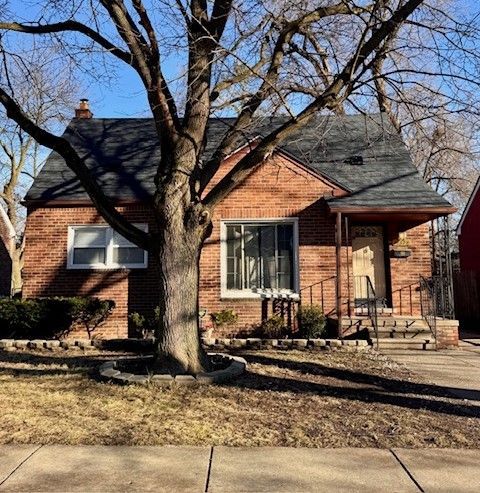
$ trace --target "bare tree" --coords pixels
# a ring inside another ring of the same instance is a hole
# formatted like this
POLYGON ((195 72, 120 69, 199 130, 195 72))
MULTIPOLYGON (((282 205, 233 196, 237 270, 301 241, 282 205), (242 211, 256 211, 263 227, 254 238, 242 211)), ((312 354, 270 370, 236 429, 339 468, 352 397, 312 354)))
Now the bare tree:
MULTIPOLYGON (((427 32, 433 43, 428 41, 421 45, 422 51, 418 56, 406 56, 412 51, 400 49, 401 36, 393 36, 376 50, 377 54, 371 65, 373 80, 373 89, 380 111, 385 112, 396 129, 403 134, 415 165, 426 182, 461 208, 465 205, 470 189, 474 185, 478 171, 476 143, 478 139, 478 109, 475 98, 467 101, 461 99, 472 94, 460 80, 475 75, 469 71, 475 68, 476 55, 472 57, 472 66, 464 72, 457 64, 468 62, 452 55, 451 47, 440 42, 446 38, 465 51, 469 52, 465 34, 474 27, 466 21, 460 22, 448 14, 455 6, 455 2, 444 0, 431 3, 417 24, 430 27, 427 32), (449 83, 428 76, 428 70, 439 70, 438 75, 447 76, 446 66, 452 68, 449 83), (432 57, 437 58, 437 65, 430 62, 432 57), (401 78, 392 78, 392 74, 401 74, 401 78), (408 73, 408 82, 404 79, 408 73)), ((379 9, 379 15, 383 20, 387 16, 391 0, 384 0, 379 9)))
MULTIPOLYGON (((8 59, 4 50, 0 74, 16 100, 24 109, 29 118, 36 124, 51 130, 65 122, 73 104, 76 87, 69 76, 69 69, 62 63, 61 76, 54 77, 51 72, 51 66, 47 62, 52 53, 48 52, 39 53, 35 48, 28 59, 25 53, 22 59, 14 58, 8 59), (29 77, 25 78, 23 67, 28 67, 29 77)), ((16 244, 12 257, 12 290, 15 294, 21 290, 22 284, 21 273, 24 242, 23 237, 24 214, 21 200, 27 187, 37 175, 43 163, 46 153, 35 139, 21 128, 16 122, 7 118, 4 111, 0 111, 2 122, 0 129, 0 197, 5 205, 8 217, 17 234, 16 244)))
MULTIPOLYGON (((0 30, 10 35, 23 33, 61 43, 66 56, 74 52, 84 56, 99 49, 135 70, 146 93, 157 131, 161 154, 155 179, 156 190, 152 207, 158 226, 158 233, 145 233, 126 220, 105 195, 69 142, 35 123, 5 85, 0 86, 0 100, 11 119, 43 145, 57 151, 76 174, 96 207, 108 223, 131 241, 155 255, 159 262, 159 290, 160 322, 157 332, 157 364, 178 371, 197 373, 209 365, 199 345, 198 316, 199 257, 203 243, 212 231, 212 211, 241 182, 270 157, 281 142, 320 112, 340 112, 351 106, 359 108, 375 96, 375 79, 380 77, 401 91, 409 82, 404 78, 413 77, 415 84, 424 84, 427 76, 439 83, 448 74, 456 84, 473 84, 466 75, 474 69, 466 64, 457 74, 452 71, 453 62, 438 59, 418 75, 416 69, 385 66, 380 76, 372 68, 384 50, 395 50, 400 58, 409 55, 410 61, 435 51, 435 42, 424 33, 438 40, 444 33, 438 32, 436 2, 429 5, 423 0, 362 1, 346 0, 253 0, 242 2, 230 0, 166 0, 159 2, 112 0, 95 2, 46 2, 39 19, 18 23, 13 14, 4 14, 0 30), (236 147, 258 114, 272 108, 290 116, 285 123, 263 138, 214 187, 207 187, 223 161, 236 147), (235 111, 236 117, 211 157, 202 162, 209 116, 220 111, 235 111), (164 67, 170 53, 174 53, 186 68, 173 77, 167 77, 164 67), (183 106, 183 118, 179 116, 179 100, 183 106)), ((441 21, 472 39, 477 35, 474 17, 452 21, 446 13, 441 21)), ((455 46, 458 38, 444 40, 457 62, 471 47, 455 46)))

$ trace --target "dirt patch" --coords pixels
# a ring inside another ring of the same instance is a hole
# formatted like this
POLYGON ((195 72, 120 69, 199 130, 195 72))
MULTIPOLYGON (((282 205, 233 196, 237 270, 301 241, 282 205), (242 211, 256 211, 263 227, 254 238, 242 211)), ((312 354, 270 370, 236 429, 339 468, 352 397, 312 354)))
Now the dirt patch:
POLYGON ((0 443, 165 445, 169 444, 255 446, 358 447, 477 447, 480 440, 480 403, 456 400, 442 388, 429 385, 419 376, 385 357, 372 353, 281 351, 244 351, 236 353, 249 361, 248 372, 233 383, 218 386, 165 388, 115 385, 96 381, 90 375, 98 365, 109 359, 118 358, 118 354, 96 351, 72 356, 67 353, 26 352, 0 353, 0 443))

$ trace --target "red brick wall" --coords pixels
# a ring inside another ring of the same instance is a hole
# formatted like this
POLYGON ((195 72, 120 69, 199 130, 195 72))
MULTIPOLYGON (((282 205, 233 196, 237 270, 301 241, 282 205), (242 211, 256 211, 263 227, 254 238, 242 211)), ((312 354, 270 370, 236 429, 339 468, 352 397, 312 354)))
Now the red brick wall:
POLYGON ((11 292, 11 287, 12 265, 10 254, 13 248, 13 240, 10 236, 10 229, 4 221, 2 215, 0 215, 0 296, 9 296, 11 292))
MULTIPOLYGON (((149 257, 149 269, 115 270, 67 270, 66 265, 68 226, 76 224, 101 224, 105 223, 93 207, 74 207, 70 208, 49 208, 29 209, 26 224, 26 243, 23 274, 24 278, 23 297, 52 296, 96 296, 106 299, 114 299, 116 308, 106 324, 97 330, 98 335, 105 337, 127 337, 127 326, 128 311, 148 311, 158 304, 155 298, 156 286, 155 278, 156 266, 154 259, 149 257)), ((150 214, 144 206, 128 206, 120 209, 132 222, 147 222, 151 231, 154 227, 150 214)))
POLYGON ((436 335, 437 349, 446 349, 451 348, 458 347, 459 336, 458 329, 459 324, 457 320, 436 320, 436 335))
MULTIPOLYGON (((220 219, 245 219, 297 217, 299 230, 299 279, 303 297, 308 302, 321 303, 322 283, 325 313, 329 313, 335 306, 335 256, 334 217, 328 214, 325 202, 321 197, 332 193, 332 186, 279 155, 275 160, 264 164, 226 198, 215 211, 213 219, 213 233, 206 243, 201 256, 200 307, 211 312, 232 308, 239 314, 238 324, 227 332, 238 332, 260 322, 265 309, 271 314, 272 302, 266 308, 259 299, 221 299, 220 286, 220 219)), ((67 235, 68 225, 103 223, 94 208, 85 207, 28 209, 24 277, 24 296, 89 295, 115 299, 117 306, 115 313, 99 333, 103 337, 125 337, 127 333, 127 312, 152 310, 157 305, 156 270, 154 259, 150 258, 148 270, 66 270, 67 235)), ((421 226, 408 232, 412 247, 412 256, 408 259, 391 259, 395 308, 398 312, 399 296, 398 291, 418 282, 418 273, 429 274, 428 227, 421 226)), ((155 227, 150 212, 144 207, 139 205, 120 208, 131 221, 148 222, 151 230, 155 227)), ((344 246, 342 253, 344 306, 347 305, 347 250, 344 246)), ((228 170, 240 156, 236 155, 226 162, 216 180, 228 170)), ((418 292, 413 290, 412 312, 418 313, 418 292)), ((350 247, 348 257, 350 264, 352 256, 350 247)))
POLYGON ((418 315, 422 312, 420 306, 419 277, 420 275, 426 278, 431 276, 430 240, 428 222, 407 231, 407 238, 410 244, 411 256, 406 258, 390 258, 390 264, 392 284, 392 301, 394 313, 402 315, 418 315))
MULTIPOLYGON (((215 211, 213 219, 214 229, 202 252, 201 263, 201 279, 200 304, 211 312, 232 308, 239 314, 238 324, 232 331, 239 331, 261 321, 262 311, 262 303, 260 299, 249 300, 221 299, 220 284, 220 219, 298 218, 299 240, 299 258, 300 290, 335 275, 335 253, 334 218, 327 215, 325 201, 318 198, 332 193, 332 186, 279 156, 276 160, 264 164, 228 196, 215 211)), ((334 307, 335 300, 335 284, 328 280, 325 284, 327 311, 334 307)), ((320 302, 320 284, 311 289, 314 302, 320 302)), ((236 160, 233 159, 225 163, 217 179, 229 170, 236 160)), ((272 303, 268 303, 268 314, 272 313, 272 303)))

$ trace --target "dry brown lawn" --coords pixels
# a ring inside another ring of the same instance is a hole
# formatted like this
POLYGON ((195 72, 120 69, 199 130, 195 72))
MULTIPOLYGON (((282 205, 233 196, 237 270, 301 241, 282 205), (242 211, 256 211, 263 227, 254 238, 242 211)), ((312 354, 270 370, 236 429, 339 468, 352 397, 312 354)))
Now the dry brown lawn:
POLYGON ((0 443, 161 445, 168 444, 254 446, 361 447, 477 447, 480 442, 480 408, 473 402, 455 400, 440 388, 428 385, 420 378, 387 358, 374 353, 247 351, 241 353, 249 362, 249 372, 233 383, 218 386, 165 388, 118 385, 100 382, 93 378, 94 370, 102 361, 119 356, 113 353, 97 352, 82 354, 25 351, 13 353, 0 352, 0 443))

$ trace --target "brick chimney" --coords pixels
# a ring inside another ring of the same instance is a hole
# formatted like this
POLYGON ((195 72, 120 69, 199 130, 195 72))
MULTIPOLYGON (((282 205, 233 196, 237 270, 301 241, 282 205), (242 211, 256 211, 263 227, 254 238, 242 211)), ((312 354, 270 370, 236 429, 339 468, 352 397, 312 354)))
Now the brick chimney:
POLYGON ((75 117, 81 119, 90 119, 93 117, 93 113, 90 111, 89 106, 89 100, 87 99, 81 99, 80 98, 79 107, 75 109, 75 117))

